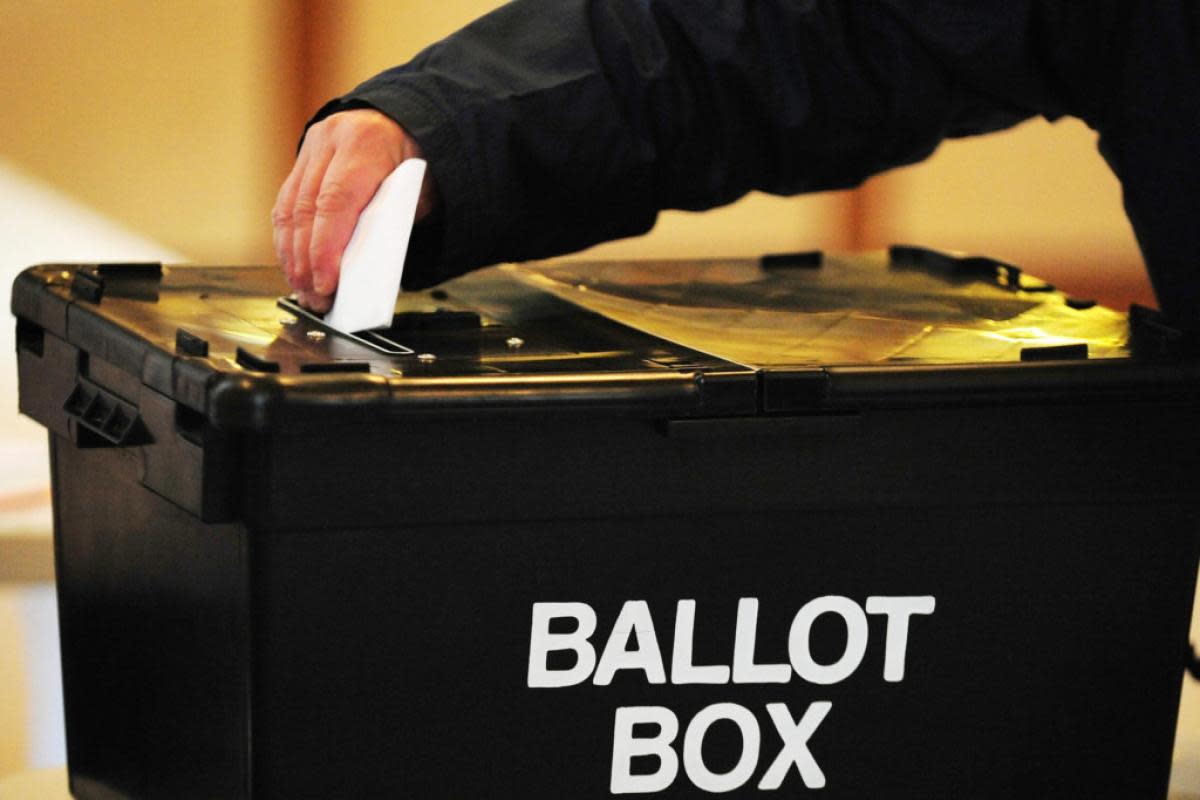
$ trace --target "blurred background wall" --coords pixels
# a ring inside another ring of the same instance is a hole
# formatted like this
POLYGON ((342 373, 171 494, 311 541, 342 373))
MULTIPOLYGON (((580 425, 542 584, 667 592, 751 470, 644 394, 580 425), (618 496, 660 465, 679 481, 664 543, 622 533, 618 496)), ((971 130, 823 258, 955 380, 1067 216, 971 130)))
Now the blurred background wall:
MULTIPOLYGON (((272 261, 268 216, 275 192, 288 169, 303 122, 320 104, 379 70, 403 62, 425 45, 500 4, 490 0, 155 0, 0 0, 0 166, 101 215, 121 230, 196 262, 250 263, 272 261)), ((753 195, 726 209, 705 214, 667 213, 648 237, 602 245, 594 253, 612 257, 732 255, 814 248, 879 247, 898 240, 984 253, 1015 261, 1078 296, 1094 297, 1116 307, 1153 302, 1133 237, 1121 210, 1119 187, 1095 151, 1094 135, 1078 122, 1036 122, 982 139, 948 143, 929 162, 874 179, 857 191, 789 199, 753 195)), ((48 646, 55 634, 22 610, 36 591, 46 598, 52 571, 48 527, 40 533, 41 566, 24 568, 21 584, 0 592, 0 774, 22 764, 28 696, 21 649, 48 646)), ((21 241, 20 253, 58 252, 45 241, 21 241)))
POLYGON ((5 54, 0 72, 0 101, 5 112, 0 128, 0 157, 131 227, 202 261, 260 260, 268 256, 267 216, 278 176, 286 169, 301 112, 297 107, 293 3, 256 0, 119 0, 107 4, 83 0, 0 0, 0 46, 5 54))

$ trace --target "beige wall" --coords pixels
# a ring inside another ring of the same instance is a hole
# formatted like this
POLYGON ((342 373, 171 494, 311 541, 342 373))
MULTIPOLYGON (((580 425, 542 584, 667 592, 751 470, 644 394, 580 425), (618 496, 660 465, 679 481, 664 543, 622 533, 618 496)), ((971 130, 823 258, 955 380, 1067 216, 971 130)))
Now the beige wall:
POLYGON ((296 138, 290 110, 292 77, 281 70, 288 57, 280 49, 284 2, 247 2, 243 0, 55 0, 51 2, 0 0, 0 106, 5 110, 0 132, 0 155, 137 230, 202 261, 265 259, 271 249, 267 220, 275 182, 285 169, 289 142, 296 138))
POLYGON ((341 45, 336 52, 336 65, 326 86, 331 94, 349 89, 365 78, 385 69, 405 62, 430 43, 446 36, 478 17, 504 4, 495 0, 439 0, 435 2, 390 2, 386 0, 344 0, 335 4, 338 9, 336 36, 341 45))

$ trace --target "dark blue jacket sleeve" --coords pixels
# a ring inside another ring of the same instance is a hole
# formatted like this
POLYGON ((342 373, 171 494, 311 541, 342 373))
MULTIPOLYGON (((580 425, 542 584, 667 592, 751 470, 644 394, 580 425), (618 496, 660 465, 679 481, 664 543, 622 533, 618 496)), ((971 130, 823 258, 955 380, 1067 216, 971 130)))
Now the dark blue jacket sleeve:
POLYGON ((661 208, 704 209, 731 202, 752 189, 785 194, 849 187, 885 169, 921 160, 945 138, 997 130, 1034 115, 1080 117, 1102 133, 1102 149, 1124 183, 1128 208, 1166 310, 1196 315, 1200 302, 1193 261, 1200 252, 1200 227, 1195 224, 1200 73, 1196 65, 1196 16, 1191 0, 1059 0, 516 0, 326 106, 316 118, 350 107, 373 106, 395 119, 417 139, 427 156, 444 204, 436 223, 424 230, 404 283, 414 289, 490 263, 548 256, 649 230, 661 208))

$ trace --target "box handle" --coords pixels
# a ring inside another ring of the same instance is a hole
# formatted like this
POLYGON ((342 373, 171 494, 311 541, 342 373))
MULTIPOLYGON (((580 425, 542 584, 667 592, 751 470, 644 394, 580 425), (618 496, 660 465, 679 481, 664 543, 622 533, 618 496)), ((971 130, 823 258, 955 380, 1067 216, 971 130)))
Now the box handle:
POLYGON ((80 447, 135 446, 151 443, 152 438, 142 420, 136 407, 88 381, 80 379, 63 405, 63 409, 67 414, 73 441, 80 447))

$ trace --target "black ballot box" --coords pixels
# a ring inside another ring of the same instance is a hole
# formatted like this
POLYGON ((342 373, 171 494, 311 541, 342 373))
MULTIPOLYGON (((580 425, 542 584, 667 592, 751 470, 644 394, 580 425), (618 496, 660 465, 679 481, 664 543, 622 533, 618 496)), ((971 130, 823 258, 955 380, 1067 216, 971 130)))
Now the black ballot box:
POLYGON ((399 299, 392 328, 346 337, 288 301, 276 269, 118 264, 37 266, 15 283, 21 408, 51 432, 56 561, 71 791, 79 798, 591 798, 617 795, 866 798, 1165 798, 1200 545, 1200 364, 1154 311, 1117 312, 1066 296, 1002 261, 896 246, 890 252, 850 256, 809 253, 745 260, 501 265, 399 299))

